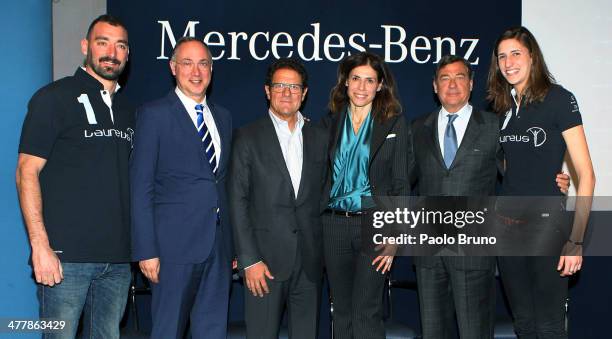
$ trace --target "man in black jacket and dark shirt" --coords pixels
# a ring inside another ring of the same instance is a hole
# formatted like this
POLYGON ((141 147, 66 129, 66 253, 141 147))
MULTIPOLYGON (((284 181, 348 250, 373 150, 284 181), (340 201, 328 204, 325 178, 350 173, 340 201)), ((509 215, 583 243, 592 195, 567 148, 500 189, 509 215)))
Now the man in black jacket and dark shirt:
POLYGON ((53 337, 74 338, 80 316, 84 310, 84 337, 119 338, 119 325, 125 306, 130 278, 130 265, 128 159, 132 148, 133 126, 133 109, 118 92, 117 80, 126 65, 129 51, 127 30, 123 24, 111 16, 102 15, 91 23, 86 38, 81 41, 81 49, 86 58, 84 67, 78 68, 74 75, 54 82, 40 89, 30 100, 21 135, 16 178, 21 207, 32 250, 31 260, 37 284, 41 319, 55 319, 67 321, 67 327, 53 337))

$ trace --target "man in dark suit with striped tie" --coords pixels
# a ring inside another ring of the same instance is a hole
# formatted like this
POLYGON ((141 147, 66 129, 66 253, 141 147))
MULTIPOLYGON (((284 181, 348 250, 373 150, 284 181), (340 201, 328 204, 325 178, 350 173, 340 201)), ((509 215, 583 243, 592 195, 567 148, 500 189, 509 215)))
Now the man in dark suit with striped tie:
MULTIPOLYGON (((498 134, 498 116, 472 108, 468 101, 471 93, 473 83, 470 65, 462 58, 451 54, 441 58, 436 69, 433 86, 442 106, 433 112, 415 120, 411 126, 409 151, 413 156, 409 157, 411 182, 417 185, 419 196, 460 196, 468 197, 494 195, 497 174, 498 134)), ((450 338, 454 330, 454 313, 456 313, 460 337, 465 339, 478 338, 492 338, 494 325, 495 287, 494 281, 495 257, 441 256, 416 256, 414 260, 417 276, 423 337, 427 339, 450 338)))
POLYGON ((193 338, 225 338, 231 270, 232 247, 225 186, 226 173, 229 161, 232 126, 230 112, 208 101, 206 93, 212 74, 212 59, 207 46, 198 39, 186 37, 177 42, 170 63, 170 68, 176 80, 176 88, 163 98, 144 105, 138 110, 132 158, 130 163, 133 259, 138 262, 143 273, 152 283, 152 309, 153 325, 151 338, 183 338, 189 319, 193 338))

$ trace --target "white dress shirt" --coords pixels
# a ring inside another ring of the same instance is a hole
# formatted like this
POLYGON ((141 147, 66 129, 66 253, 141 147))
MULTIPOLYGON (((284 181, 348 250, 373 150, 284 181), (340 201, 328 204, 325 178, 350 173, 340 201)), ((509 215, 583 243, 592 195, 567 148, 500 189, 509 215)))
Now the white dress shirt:
POLYGON ((209 108, 206 104, 206 96, 201 103, 199 103, 188 97, 176 86, 175 92, 184 106, 188 113, 197 131, 197 115, 195 107, 198 104, 202 104, 204 107, 203 114, 203 118, 207 128, 211 135, 213 144, 215 148, 216 158, 218 163, 221 158, 220 136, 217 129, 214 119, 211 112, 209 108))
MULTIPOLYGON (((468 103, 458 111, 455 113, 458 117, 454 120, 453 125, 455 129, 457 138, 457 146, 460 147, 463 138, 473 110, 472 106, 468 103)), ((442 107, 439 113, 438 118, 438 139, 440 147, 441 154, 444 154, 444 136, 449 119, 447 115, 451 114, 442 107)))
POLYGON ((297 115, 297 121, 293 131, 290 130, 287 122, 281 119, 269 111, 269 114, 271 118, 279 141, 286 166, 290 175, 295 196, 297 198, 301 178, 303 161, 303 141, 302 128, 304 124, 304 118, 298 110, 297 115))

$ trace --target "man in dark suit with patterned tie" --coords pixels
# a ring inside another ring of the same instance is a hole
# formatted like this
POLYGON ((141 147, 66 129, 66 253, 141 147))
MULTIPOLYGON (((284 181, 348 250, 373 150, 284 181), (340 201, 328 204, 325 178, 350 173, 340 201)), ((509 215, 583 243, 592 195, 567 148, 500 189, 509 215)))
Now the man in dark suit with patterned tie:
POLYGON ((208 101, 206 93, 212 74, 212 59, 207 46, 195 38, 185 37, 177 42, 170 63, 171 73, 175 76, 177 87, 164 97, 147 104, 138 110, 133 155, 130 163, 133 260, 138 261, 143 274, 152 282, 152 338, 183 338, 189 319, 192 338, 225 338, 231 270, 232 247, 225 186, 226 173, 229 161, 232 126, 230 112, 208 101))
POLYGON ((307 73, 300 63, 291 59, 278 59, 269 68, 264 88, 269 102, 269 109, 262 117, 237 131, 233 145, 228 191, 230 198, 230 211, 239 269, 245 280, 245 316, 248 338, 258 339, 277 338, 285 304, 288 310, 289 338, 315 339, 317 335, 319 300, 322 272, 321 201, 327 201, 323 197, 323 186, 326 172, 327 146, 327 133, 304 117, 299 111, 307 92, 307 73))
MULTIPOLYGON (((419 196, 461 196, 468 197, 494 195, 497 174, 498 134, 498 119, 495 115, 475 109, 468 102, 473 84, 471 67, 463 58, 451 54, 441 58, 436 69, 433 86, 441 105, 439 109, 414 121, 411 126, 410 165, 411 183, 417 185, 419 196)), ((460 338, 493 338, 495 303, 495 257, 443 256, 414 257, 417 276, 423 337, 427 339, 450 338, 454 330, 454 316, 456 312, 460 338)))

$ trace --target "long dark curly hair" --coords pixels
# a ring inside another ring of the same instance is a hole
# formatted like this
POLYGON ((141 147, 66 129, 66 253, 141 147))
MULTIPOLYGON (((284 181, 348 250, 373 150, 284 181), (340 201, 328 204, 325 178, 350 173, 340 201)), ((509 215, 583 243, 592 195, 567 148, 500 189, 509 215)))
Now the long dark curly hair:
POLYGON ((376 71, 378 80, 382 85, 380 91, 377 92, 372 105, 372 111, 373 117, 379 121, 383 121, 400 114, 402 112, 402 108, 397 96, 397 91, 394 79, 387 65, 381 57, 375 54, 366 51, 351 55, 343 59, 339 65, 336 85, 332 88, 330 96, 329 108, 333 115, 339 113, 351 103, 347 93, 346 83, 350 73, 355 68, 361 66, 368 65, 376 71))

